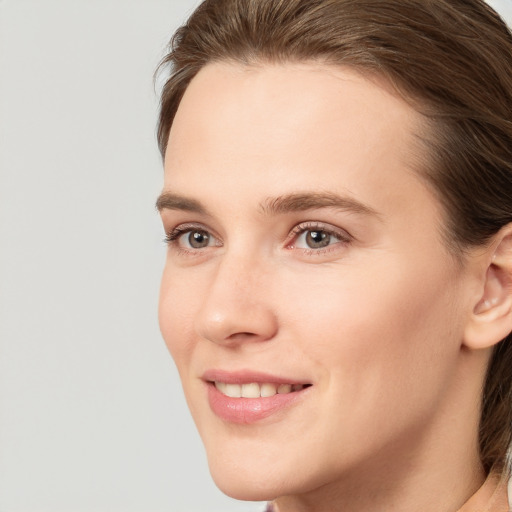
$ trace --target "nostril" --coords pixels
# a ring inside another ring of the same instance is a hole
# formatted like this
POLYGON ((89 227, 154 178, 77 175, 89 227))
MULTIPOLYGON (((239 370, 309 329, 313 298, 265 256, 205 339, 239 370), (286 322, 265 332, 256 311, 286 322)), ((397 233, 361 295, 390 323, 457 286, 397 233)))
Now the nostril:
POLYGON ((227 339, 247 338, 253 337, 257 336, 257 334, 250 332, 238 332, 240 333, 235 333, 229 336, 227 339))
POLYGON ((241 332, 236 332, 230 335, 225 338, 224 342, 230 344, 228 343, 237 344, 247 342, 255 342, 261 340, 263 340, 261 336, 256 333, 247 331, 241 332))

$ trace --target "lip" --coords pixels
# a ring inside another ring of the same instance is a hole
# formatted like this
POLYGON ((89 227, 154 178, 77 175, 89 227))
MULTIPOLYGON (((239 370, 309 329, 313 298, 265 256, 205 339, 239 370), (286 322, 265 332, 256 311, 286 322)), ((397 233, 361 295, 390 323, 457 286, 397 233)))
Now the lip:
POLYGON ((268 373, 246 370, 236 371, 214 370, 207 370, 202 377, 205 382, 223 382, 231 384, 237 384, 256 383, 261 384, 265 383, 284 384, 310 384, 309 381, 277 376, 268 373))
POLYGON ((311 385, 299 391, 282 394, 277 394, 271 397, 249 398, 232 398, 225 395, 216 388, 214 382, 224 382, 230 384, 262 383, 285 384, 311 384, 308 382, 285 378, 265 373, 248 371, 230 372, 219 370, 208 370, 203 376, 206 385, 209 404, 214 414, 226 422, 238 424, 250 424, 255 423, 282 412, 301 401, 309 391, 311 385))

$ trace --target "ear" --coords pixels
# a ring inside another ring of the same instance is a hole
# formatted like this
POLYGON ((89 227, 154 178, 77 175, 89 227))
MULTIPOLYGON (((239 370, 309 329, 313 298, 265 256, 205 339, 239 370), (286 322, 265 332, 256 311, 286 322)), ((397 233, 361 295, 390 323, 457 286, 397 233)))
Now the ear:
POLYGON ((465 330, 464 345, 471 349, 482 349, 491 347, 497 344, 512 332, 512 223, 500 230, 489 247, 484 260, 485 267, 477 300, 465 330))

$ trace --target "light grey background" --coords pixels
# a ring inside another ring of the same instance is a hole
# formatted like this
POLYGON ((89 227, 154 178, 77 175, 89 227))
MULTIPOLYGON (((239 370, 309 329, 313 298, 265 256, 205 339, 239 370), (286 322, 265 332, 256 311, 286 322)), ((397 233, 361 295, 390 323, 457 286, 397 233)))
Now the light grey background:
MULTIPOLYGON (((0 512, 228 512, 261 510, 261 504, 237 502, 223 496, 210 481, 204 454, 181 394, 177 374, 158 331, 156 310, 159 278, 165 251, 163 235, 153 204, 161 185, 162 172, 154 135, 157 105, 151 75, 173 30, 188 16, 197 0, 0 0, 0 512)), ((512 0, 496 0, 491 3, 512 20, 512 0)))

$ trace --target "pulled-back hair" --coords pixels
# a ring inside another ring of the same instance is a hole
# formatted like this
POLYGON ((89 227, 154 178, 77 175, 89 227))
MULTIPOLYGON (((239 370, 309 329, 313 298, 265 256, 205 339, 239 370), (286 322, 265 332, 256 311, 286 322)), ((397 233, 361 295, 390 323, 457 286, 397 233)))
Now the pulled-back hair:
MULTIPOLYGON (((468 248, 484 244, 505 225, 512 222, 512 35, 500 17, 483 0, 205 0, 174 36, 159 69, 170 68, 170 75, 163 88, 158 129, 158 144, 163 157, 174 117, 186 89, 193 78, 206 64, 217 61, 231 61, 247 65, 269 62, 319 61, 336 66, 347 66, 362 73, 384 77, 406 101, 424 115, 428 132, 424 142, 428 149, 427 163, 422 166, 422 173, 445 208, 445 241, 452 252, 461 259, 468 248)), ((483 389, 479 438, 481 460, 485 471, 504 469, 512 435, 512 334, 494 348, 483 389)))

